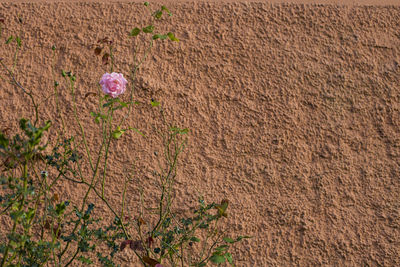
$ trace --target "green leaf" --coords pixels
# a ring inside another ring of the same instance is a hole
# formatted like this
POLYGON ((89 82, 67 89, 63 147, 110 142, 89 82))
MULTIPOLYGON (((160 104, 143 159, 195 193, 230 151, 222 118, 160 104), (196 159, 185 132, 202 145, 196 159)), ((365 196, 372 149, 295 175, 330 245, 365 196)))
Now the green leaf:
POLYGON ((144 134, 137 129, 132 127, 127 128, 130 130, 133 130, 138 133, 144 137, 146 137, 144 134))
POLYGON ((49 120, 47 121, 46 121, 45 125, 42 129, 45 131, 46 131, 50 128, 51 124, 51 121, 49 120))
POLYGON ((83 263, 88 264, 92 264, 93 262, 92 260, 83 256, 80 256, 76 259, 82 262, 83 263))
POLYGON ((167 35, 171 41, 174 41, 179 42, 179 39, 175 37, 173 33, 172 32, 168 32, 170 33, 167 33, 167 35))
POLYGON ((231 253, 226 253, 225 256, 226 260, 232 265, 233 265, 233 259, 231 253))
POLYGON ((111 100, 107 102, 108 103, 103 104, 103 108, 107 107, 113 104, 115 102, 111 100))
POLYGON ((17 35, 16 40, 18 47, 21 47, 22 43, 20 37, 18 36, 17 35))
POLYGON ((120 126, 117 126, 117 128, 112 134, 113 138, 116 139, 120 138, 122 135, 126 130, 120 128, 120 126))
POLYGON ((149 2, 144 2, 145 7, 146 6, 149 6, 149 2))
POLYGON ((157 101, 151 101, 151 103, 152 107, 156 107, 160 105, 161 104, 157 101))
POLYGON ((1 131, 0 134, 0 148, 6 149, 8 147, 9 143, 9 141, 1 131))
POLYGON ((220 202, 222 203, 218 205, 218 204, 214 206, 217 208, 218 212, 218 216, 220 217, 222 216, 227 217, 227 215, 226 211, 228 207, 229 201, 226 199, 225 199, 220 202))
POLYGON ((20 129, 24 130, 25 131, 27 127, 26 125, 28 121, 27 119, 21 118, 19 123, 20 125, 20 129))
POLYGON ((153 25, 149 25, 149 26, 143 28, 142 31, 145 33, 152 33, 154 30, 154 26, 153 25))
POLYGON ((222 252, 226 251, 229 247, 228 245, 222 245, 218 247, 214 250, 219 253, 222 252))
POLYGON ((210 258, 210 261, 217 264, 224 263, 226 259, 224 258, 226 257, 217 254, 213 254, 210 258))
POLYGON ((112 135, 114 139, 118 139, 122 136, 123 132, 124 131, 114 131, 112 135))
POLYGON ((231 238, 227 237, 224 237, 223 240, 228 243, 235 243, 235 240, 231 238))
POLYGON ((81 212, 79 212, 79 211, 75 206, 75 213, 78 218, 81 219, 83 216, 81 212))
POLYGON ((131 33, 130 31, 130 36, 135 37, 133 36, 137 36, 140 32, 141 30, 140 29, 136 27, 137 28, 132 29, 131 33))
POLYGON ((160 10, 159 10, 154 13, 154 17, 157 19, 160 19, 162 16, 163 12, 160 10))
POLYGON ((65 210, 67 205, 66 206, 65 202, 63 202, 61 203, 56 205, 56 214, 59 216, 63 214, 65 210))
POLYGON ((119 131, 120 132, 113 132, 113 134, 112 135, 114 139, 118 139, 122 136, 123 132, 119 131))
POLYGON ((166 35, 159 34, 155 34, 154 36, 153 34, 153 40, 162 39, 160 40, 164 40, 169 37, 166 35))
POLYGON ((129 103, 127 102, 122 101, 119 99, 118 101, 122 107, 127 107, 129 103))
POLYGON ((250 236, 239 236, 236 240, 235 242, 238 242, 242 240, 243 239, 248 239, 253 237, 250 236))
POLYGON ((196 237, 192 237, 191 239, 190 237, 190 241, 196 242, 200 242, 200 239, 196 237))
POLYGON ((8 44, 13 40, 13 36, 11 36, 6 40, 5 44, 8 44))
POLYGON ((22 211, 13 211, 15 212, 11 212, 10 215, 11 219, 15 221, 17 221, 22 215, 23 217, 24 212, 22 211))
POLYGON ((171 15, 172 17, 172 13, 164 6, 162 6, 161 9, 162 11, 166 11, 170 17, 171 15))

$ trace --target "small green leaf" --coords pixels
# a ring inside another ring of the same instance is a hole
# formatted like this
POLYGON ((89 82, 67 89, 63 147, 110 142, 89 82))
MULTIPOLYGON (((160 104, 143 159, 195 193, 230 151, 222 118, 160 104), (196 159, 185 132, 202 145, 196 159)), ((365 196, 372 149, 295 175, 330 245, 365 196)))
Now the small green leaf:
POLYGON ((146 6, 149 6, 149 2, 144 2, 145 7, 146 6))
POLYGON ((51 121, 49 120, 45 122, 45 126, 43 126, 43 131, 47 131, 50 127, 51 125, 51 121))
POLYGON ((78 218, 81 219, 83 216, 81 212, 79 212, 79 211, 75 206, 75 213, 78 218))
POLYGON ((231 253, 229 253, 229 252, 225 254, 225 257, 228 262, 232 265, 233 265, 233 259, 231 253))
POLYGON ((18 47, 21 47, 22 43, 20 37, 18 36, 17 35, 16 40, 18 47))
POLYGON ((171 41, 174 41, 179 42, 179 39, 175 37, 173 33, 171 32, 170 31, 167 35, 171 41))
POLYGON ((60 202, 62 203, 56 205, 56 214, 59 216, 63 214, 65 210, 67 205, 66 206, 64 202, 60 202))
POLYGON ((228 245, 222 245, 218 247, 214 250, 219 253, 222 252, 226 251, 229 247, 228 245))
POLYGON ((239 236, 236 240, 235 242, 238 242, 242 240, 243 239, 248 239, 253 237, 250 236, 239 236))
POLYGON ((120 129, 120 126, 118 126, 116 130, 112 133, 113 138, 116 139, 120 138, 125 131, 125 130, 120 129))
POLYGON ((80 256, 76 259, 82 262, 83 263, 88 264, 92 264, 93 262, 92 260, 83 256, 80 256))
POLYGON ((159 39, 164 40, 169 37, 166 35, 159 34, 155 34, 154 36, 153 34, 153 40, 159 39))
POLYGON ((200 242, 200 239, 196 237, 192 237, 191 239, 190 237, 190 241, 196 242, 200 242))
POLYGON ((149 25, 149 26, 143 28, 142 31, 145 33, 152 33, 154 30, 154 26, 153 25, 149 25))
POLYGON ((136 27, 137 28, 132 29, 131 33, 130 31, 130 36, 135 37, 133 36, 137 36, 140 32, 141 30, 140 29, 136 27))
POLYGON ((227 237, 224 237, 223 240, 228 243, 235 243, 235 240, 231 238, 227 237))
POLYGON ((162 11, 166 11, 170 17, 171 15, 172 17, 172 13, 164 6, 162 6, 161 9, 162 11))
POLYGON ((163 12, 160 10, 159 10, 154 13, 154 17, 157 19, 160 19, 162 16, 163 12))
POLYGON ((111 105, 118 100, 114 99, 109 99, 111 100, 108 100, 108 103, 107 101, 104 105, 103 103, 103 108, 111 106, 111 105))
POLYGON ((120 131, 118 132, 113 132, 112 136, 113 136, 114 139, 118 139, 122 136, 122 132, 120 131))
POLYGON ((8 44, 13 40, 13 36, 11 36, 6 40, 5 44, 8 44))
POLYGON ((7 148, 9 144, 9 140, 6 137, 1 131, 0 133, 0 148, 5 149, 7 148))
POLYGON ((154 107, 156 107, 160 105, 161 104, 157 101, 151 101, 151 105, 154 107))
POLYGON ((132 127, 129 127, 128 130, 134 130, 135 131, 144 137, 145 137, 145 135, 137 129, 132 127))
POLYGON ((21 211, 14 211, 16 212, 11 212, 10 215, 11 219, 15 221, 17 221, 22 215, 23 217, 23 213, 25 212, 21 211))
POLYGON ((217 264, 224 263, 225 261, 225 257, 217 254, 213 254, 210 258, 210 261, 217 264))

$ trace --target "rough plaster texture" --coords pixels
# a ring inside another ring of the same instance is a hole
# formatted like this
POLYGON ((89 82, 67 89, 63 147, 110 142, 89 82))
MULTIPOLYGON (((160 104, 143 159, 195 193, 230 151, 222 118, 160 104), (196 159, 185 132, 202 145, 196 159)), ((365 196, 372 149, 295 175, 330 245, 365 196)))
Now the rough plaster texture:
MULTIPOLYGON (((148 103, 152 97, 161 102, 169 119, 191 130, 188 146, 179 170, 176 196, 177 206, 184 209, 193 206, 198 193, 202 193, 207 201, 230 199, 230 216, 226 221, 229 233, 254 235, 236 248, 237 266, 400 266, 400 6, 366 6, 207 2, 171 2, 168 6, 174 15, 162 29, 174 31, 181 42, 156 42, 151 56, 138 75, 135 99, 148 103)), ((93 53, 93 44, 105 36, 115 41, 116 71, 128 73, 133 41, 126 36, 134 26, 144 26, 145 11, 140 3, 2 3, 0 13, 5 19, 0 54, 7 64, 11 64, 12 50, 3 42, 11 34, 20 34, 23 46, 18 65, 17 79, 41 99, 52 93, 51 62, 51 45, 57 45, 55 64, 59 81, 61 68, 77 74, 77 91, 80 116, 87 128, 87 134, 93 151, 98 144, 97 129, 88 115, 95 107, 95 98, 82 99, 87 92, 96 91, 99 78, 107 70, 93 53), (17 16, 24 18, 22 24, 18 23, 17 16)), ((158 149, 156 142, 144 139, 132 132, 113 144, 107 194, 115 205, 120 201, 125 164, 137 160, 136 180, 128 188, 128 208, 133 217, 137 212, 138 188, 143 185, 148 195, 154 195, 154 180, 150 174, 156 159, 152 153, 158 149)), ((0 128, 15 127, 20 116, 31 117, 32 111, 29 100, 17 89, 2 82, 0 93, 0 128)), ((156 122, 154 111, 143 104, 136 108, 127 123, 151 135, 151 125, 156 122)), ((72 133, 77 132, 78 127, 71 118, 71 95, 62 83, 63 114, 72 133)), ((63 199, 76 199, 81 196, 82 190, 66 181, 58 190, 63 199)), ((51 118, 59 125, 53 101, 44 101, 41 110, 44 119, 51 118)), ((125 266, 134 265, 135 256, 125 252, 119 257, 125 266)))

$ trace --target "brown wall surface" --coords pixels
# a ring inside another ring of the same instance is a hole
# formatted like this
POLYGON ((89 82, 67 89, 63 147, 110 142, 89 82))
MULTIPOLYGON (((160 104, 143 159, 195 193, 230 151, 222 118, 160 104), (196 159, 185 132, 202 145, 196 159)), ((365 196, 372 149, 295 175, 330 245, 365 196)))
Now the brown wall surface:
MULTIPOLYGON (((373 5, 377 6, 384 5, 400 5, 400 2, 397 0, 263 0, 265 1, 257 0, 198 0, 194 1, 188 0, 156 0, 151 3, 184 3, 195 2, 218 3, 234 3, 247 2, 270 3, 281 3, 304 4, 325 4, 348 5, 373 5)), ((140 0, 88 0, 12 0, 14 1, 6 0, 1 0, 0 2, 9 3, 13 2, 14 3, 63 3, 96 3, 100 2, 117 3, 140 3, 145 2, 140 0)))
MULTIPOLYGON (((230 213, 225 222, 232 236, 242 234, 254 236, 239 245, 235 253, 237 266, 400 266, 400 7, 279 4, 248 2, 174 2, 170 1, 169 8, 174 14, 160 29, 175 32, 180 42, 156 42, 151 55, 138 76, 135 99, 147 103, 152 97, 162 103, 169 119, 190 129, 189 142, 179 169, 176 196, 177 207, 186 208, 193 206, 199 193, 208 201, 219 201, 226 198, 230 201, 230 213)), ((95 150, 97 129, 88 113, 96 108, 95 97, 83 98, 87 92, 96 91, 101 75, 108 70, 93 53, 93 45, 104 36, 115 41, 116 71, 128 74, 133 53, 132 40, 127 37, 131 28, 145 26, 146 13, 141 3, 0 3, 0 15, 6 19, 0 43, 0 56, 9 67, 14 51, 3 43, 9 35, 21 35, 23 47, 19 58, 17 79, 40 99, 43 118, 52 118, 58 126, 61 119, 55 117, 55 103, 44 99, 52 93, 51 60, 51 46, 56 45, 56 79, 61 82, 60 69, 70 70, 77 75, 77 98, 81 119, 86 126, 91 148, 95 150)), ((150 192, 155 188, 151 172, 155 162, 153 154, 158 145, 131 132, 112 144, 109 184, 106 194, 114 205, 120 201, 124 172, 127 163, 137 161, 137 172, 134 183, 128 187, 128 209, 134 216, 137 212, 138 188, 143 185, 150 192)), ((19 89, 2 82, 0 93, 0 129, 15 127, 21 116, 32 118, 32 105, 19 89)), ((126 123, 150 135, 155 112, 144 106, 138 106, 126 123)), ((61 93, 63 115, 72 133, 79 131, 72 117, 71 96, 62 82, 61 93)), ((75 185, 66 183, 58 189, 62 199, 77 199, 83 193, 75 185)), ((124 251, 120 257, 124 266, 133 266, 135 257, 124 251)))

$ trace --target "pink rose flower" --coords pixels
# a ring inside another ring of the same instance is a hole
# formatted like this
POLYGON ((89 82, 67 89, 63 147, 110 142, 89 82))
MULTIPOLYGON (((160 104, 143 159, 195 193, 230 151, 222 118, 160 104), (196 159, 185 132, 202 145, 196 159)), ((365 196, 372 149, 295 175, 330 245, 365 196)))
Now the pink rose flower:
POLYGON ((104 74, 99 82, 102 87, 102 91, 113 98, 117 97, 125 92, 126 88, 127 81, 123 76, 123 74, 114 72, 110 74, 106 73, 104 74))

